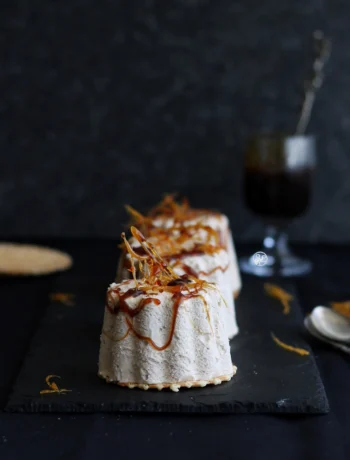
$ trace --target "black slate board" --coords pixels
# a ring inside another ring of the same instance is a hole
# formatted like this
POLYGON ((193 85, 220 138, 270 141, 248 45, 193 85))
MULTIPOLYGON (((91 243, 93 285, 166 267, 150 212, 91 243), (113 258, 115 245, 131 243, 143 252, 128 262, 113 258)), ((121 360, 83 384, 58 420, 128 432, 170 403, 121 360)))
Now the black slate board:
MULTIPOLYGON (((297 301, 293 301, 291 315, 282 315, 282 308, 277 300, 267 297, 263 289, 263 281, 248 277, 243 280, 244 288, 237 302, 237 313, 241 333, 232 342, 231 348, 233 361, 238 367, 238 372, 231 382, 198 389, 183 389, 178 392, 150 390, 146 392, 136 389, 131 390, 106 383, 97 377, 99 338, 103 315, 103 308, 106 280, 95 276, 81 277, 74 273, 61 275, 55 291, 75 293, 76 297, 76 306, 69 306, 51 302, 34 338, 5 410, 15 412, 104 412, 127 411, 145 412, 234 413, 326 413, 329 409, 323 385, 313 355, 303 357, 280 348, 271 340, 271 330, 284 342, 309 349, 302 336, 302 314, 297 301), (61 379, 54 379, 59 387, 72 390, 65 394, 40 394, 40 390, 49 389, 45 382, 45 377, 50 374, 60 375, 61 379)), ((284 288, 295 295, 293 284, 283 283, 284 288)))

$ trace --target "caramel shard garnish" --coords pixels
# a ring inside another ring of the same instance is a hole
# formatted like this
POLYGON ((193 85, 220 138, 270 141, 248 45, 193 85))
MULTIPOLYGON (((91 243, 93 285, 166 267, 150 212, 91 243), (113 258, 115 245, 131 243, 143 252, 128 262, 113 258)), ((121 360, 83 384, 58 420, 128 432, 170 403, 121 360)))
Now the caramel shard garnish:
POLYGON ((59 302, 65 305, 70 306, 74 306, 75 304, 75 300, 74 302, 75 296, 76 295, 69 293, 57 292, 55 293, 51 293, 50 296, 50 300, 54 302, 59 302))
POLYGON ((128 213, 139 223, 142 223, 146 218, 146 217, 130 205, 125 205, 125 208, 128 213))
MULTIPOLYGON (((130 224, 137 226, 146 237, 150 239, 156 248, 158 255, 168 263, 172 257, 180 258, 190 254, 199 253, 214 254, 227 247, 221 240, 220 232, 206 225, 202 219, 209 214, 214 215, 217 213, 203 209, 191 209, 188 200, 184 199, 180 202, 175 200, 175 195, 165 195, 162 201, 157 205, 145 216, 128 204, 125 207, 131 218, 130 224), (155 223, 158 218, 169 218, 169 226, 164 227, 155 223)), ((139 252, 139 247, 136 251, 125 243, 122 247, 128 251, 131 258, 141 261, 139 257, 137 258, 135 252, 139 252)), ((135 280, 136 272, 133 266, 129 269, 135 280)), ((147 260, 144 256, 142 260, 147 260)), ((150 255, 146 250, 146 254, 150 255)))
POLYGON ((283 342, 279 339, 277 338, 273 332, 271 332, 271 336, 275 343, 280 347, 288 351, 296 353, 302 356, 305 356, 310 354, 310 352, 309 351, 305 349, 292 346, 283 342))
POLYGON ((161 202, 152 208, 149 213, 150 216, 154 216, 162 214, 175 215, 185 214, 189 209, 189 204, 187 199, 182 200, 182 203, 177 202, 175 198, 176 198, 177 193, 171 194, 165 194, 161 202))
POLYGON ((135 252, 127 240, 125 233, 121 234, 124 245, 131 258, 131 266, 130 270, 133 275, 136 287, 140 287, 141 290, 145 291, 152 289, 156 292, 166 290, 173 291, 178 281, 181 281, 182 289, 189 291, 189 288, 186 283, 190 282, 191 292, 194 289, 199 290, 205 287, 208 288, 217 289, 214 284, 201 280, 194 276, 188 275, 180 277, 176 274, 163 258, 159 254, 155 248, 136 227, 131 226, 130 230, 134 238, 139 242, 146 255, 141 255, 135 252), (138 280, 136 277, 135 261, 139 262, 139 266, 142 277, 138 280), (183 281, 185 277, 188 282, 183 281), (144 286, 139 286, 141 282, 144 286))
POLYGON ((130 215, 132 223, 140 227, 145 231, 147 227, 151 227, 152 225, 152 218, 145 216, 138 211, 136 209, 129 205, 125 205, 125 208, 129 215, 130 215))
POLYGON ((277 285, 276 284, 268 283, 264 283, 264 287, 265 291, 268 295, 277 299, 282 303, 283 307, 283 314, 287 315, 288 314, 290 313, 290 302, 293 298, 293 296, 283 289, 277 285))
POLYGON ((46 384, 47 384, 50 389, 48 391, 47 389, 43 390, 40 391, 40 394, 48 394, 55 393, 64 394, 68 392, 71 392, 71 390, 65 389, 60 389, 57 384, 53 381, 50 380, 53 378, 58 378, 60 379, 62 377, 55 375, 48 375, 45 379, 46 384))
POLYGON ((179 223, 193 219, 197 219, 201 217, 205 217, 209 213, 212 215, 220 215, 218 213, 204 209, 195 209, 190 207, 189 201, 185 198, 179 201, 175 199, 176 194, 169 194, 164 196, 163 200, 160 203, 150 210, 147 216, 153 218, 161 216, 168 216, 173 218, 175 222, 179 223))
POLYGON ((332 309, 338 313, 348 318, 350 318, 350 301, 345 301, 341 302, 331 302, 330 304, 332 309))
MULTIPOLYGON (((124 232, 121 236, 124 242, 126 248, 131 258, 131 271, 136 285, 138 288, 138 283, 136 275, 136 270, 134 264, 135 259, 139 261, 139 267, 141 272, 143 272, 143 267, 142 262, 146 263, 150 267, 149 273, 155 273, 155 269, 160 270, 159 277, 167 278, 168 281, 174 280, 178 278, 173 271, 165 262, 159 255, 155 248, 151 243, 147 241, 143 234, 135 226, 131 226, 130 230, 135 239, 137 240, 147 255, 143 256, 136 254, 127 240, 124 232)), ((148 280, 152 277, 148 276, 148 280)))

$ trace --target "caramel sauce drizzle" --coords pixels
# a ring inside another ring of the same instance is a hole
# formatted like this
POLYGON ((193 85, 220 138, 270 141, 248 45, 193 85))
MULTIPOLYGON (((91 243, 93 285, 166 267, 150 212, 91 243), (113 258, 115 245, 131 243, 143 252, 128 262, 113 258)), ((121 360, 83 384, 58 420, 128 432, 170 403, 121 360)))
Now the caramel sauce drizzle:
POLYGON ((222 271, 220 272, 224 273, 228 270, 229 266, 229 264, 228 263, 225 267, 219 266, 215 267, 211 270, 206 272, 207 271, 200 271, 198 272, 198 276, 202 276, 202 275, 206 276, 210 276, 212 274, 216 271, 222 271))
POLYGON ((199 278, 202 276, 208 276, 212 275, 215 271, 220 271, 224 273, 228 270, 229 266, 229 264, 223 267, 219 265, 208 271, 196 271, 191 267, 180 260, 176 260, 174 264, 170 265, 174 268, 178 266, 187 274, 191 276, 193 276, 199 278))
MULTIPOLYGON (((136 331, 133 327, 133 325, 129 318, 125 318, 129 327, 132 331, 136 337, 149 343, 154 349, 158 351, 162 351, 166 349, 171 344, 175 329, 178 312, 181 302, 184 298, 188 299, 189 298, 198 297, 198 295, 188 295, 188 294, 184 296, 181 292, 175 292, 173 295, 174 302, 171 322, 170 331, 168 339, 163 346, 158 346, 150 337, 144 336, 136 331)), ((208 319, 208 313, 207 316, 208 319)))
POLYGON ((166 261, 162 259, 155 248, 136 227, 132 226, 130 231, 134 237, 140 244, 144 253, 140 254, 133 249, 123 233, 122 238, 127 251, 130 255, 132 266, 131 271, 133 275, 135 283, 135 288, 131 288, 122 293, 122 286, 129 281, 117 285, 109 288, 107 292, 106 303, 106 307, 111 314, 124 313, 127 326, 127 330, 123 336, 115 341, 119 341, 125 339, 131 331, 138 338, 147 342, 157 351, 163 351, 171 344, 175 329, 179 307, 184 300, 197 297, 201 298, 204 304, 208 321, 211 327, 209 310, 206 302, 200 291, 206 288, 216 289, 214 285, 188 274, 177 276, 169 266, 166 261), (160 292, 171 292, 173 301, 173 309, 169 336, 166 342, 161 346, 156 344, 151 338, 141 334, 134 328, 133 321, 134 317, 140 313, 148 304, 160 305, 160 300, 151 296, 160 292), (136 308, 132 308, 128 305, 127 300, 142 295, 147 295, 139 303, 136 308), (139 268, 143 278, 138 280, 136 277, 135 260, 139 262, 139 268))

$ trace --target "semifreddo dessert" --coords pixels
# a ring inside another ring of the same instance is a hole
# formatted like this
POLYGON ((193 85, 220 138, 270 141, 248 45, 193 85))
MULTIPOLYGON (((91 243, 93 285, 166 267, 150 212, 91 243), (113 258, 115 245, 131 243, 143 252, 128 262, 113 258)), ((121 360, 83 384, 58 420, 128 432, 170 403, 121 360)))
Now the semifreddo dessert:
MULTIPOLYGON (((216 284, 222 293, 226 306, 222 309, 222 313, 228 337, 232 338, 239 332, 235 316, 234 300, 232 294, 232 288, 229 256, 227 251, 219 242, 218 233, 210 227, 199 224, 190 226, 177 226, 165 229, 156 227, 148 229, 148 240, 156 249, 160 255, 177 275, 187 274, 216 284)), ((119 274, 119 280, 131 278, 131 268, 132 262, 130 254, 126 252, 120 259, 124 262, 120 265, 119 274)), ((142 247, 135 237, 128 240, 133 250, 138 254, 145 254, 142 247)), ((136 269, 137 278, 141 275, 136 269)))
POLYGON ((140 388, 145 390, 154 388, 160 390, 166 388, 177 391, 182 387, 200 387, 210 384, 217 384, 230 380, 237 370, 232 364, 228 339, 221 311, 226 306, 216 286, 186 273, 180 276, 175 273, 159 255, 155 249, 135 227, 131 227, 132 234, 144 252, 134 251, 124 235, 123 240, 132 261, 131 270, 134 278, 118 283, 112 283, 108 289, 101 339, 99 362, 99 375, 108 381, 131 388, 140 388), (136 276, 136 266, 142 275, 139 280, 136 276))
POLYGON ((232 289, 234 297, 237 298, 240 292, 242 285, 235 247, 233 240, 228 217, 222 213, 206 209, 201 209, 191 208, 188 201, 185 199, 181 202, 177 202, 172 195, 166 195, 160 203, 156 206, 145 216, 139 213, 129 206, 127 208, 133 219, 134 224, 140 226, 141 230, 148 236, 147 228, 157 227, 168 228, 176 226, 189 226, 199 224, 210 227, 218 233, 221 245, 226 248, 229 255, 230 264, 229 271, 232 282, 232 289))

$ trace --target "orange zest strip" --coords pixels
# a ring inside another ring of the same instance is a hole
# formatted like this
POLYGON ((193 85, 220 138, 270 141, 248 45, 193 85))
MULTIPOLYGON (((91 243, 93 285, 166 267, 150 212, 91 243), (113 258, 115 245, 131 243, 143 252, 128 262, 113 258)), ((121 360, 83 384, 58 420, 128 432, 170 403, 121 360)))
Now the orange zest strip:
POLYGON ((58 378, 60 379, 62 377, 55 375, 48 375, 47 377, 46 375, 45 381, 46 383, 50 389, 41 390, 40 392, 41 396, 43 394, 50 394, 55 393, 64 394, 67 392, 71 392, 71 390, 65 389, 60 389, 57 384, 53 381, 51 380, 54 378, 58 378))
POLYGON ((290 313, 290 302, 293 298, 293 296, 283 289, 277 285, 276 284, 268 283, 264 283, 264 289, 267 294, 272 297, 275 298, 281 302, 283 307, 283 314, 287 315, 288 314, 290 313))
POLYGON ((220 271, 224 273, 227 271, 230 265, 231 264, 227 264, 225 267, 219 266, 216 267, 211 270, 206 272, 204 271, 200 271, 199 270, 198 275, 201 275, 208 276, 212 274, 216 271, 220 271))
POLYGON ((74 306, 75 304, 75 300, 74 302, 75 296, 75 295, 71 293, 56 292, 50 294, 50 300, 54 302, 59 302, 65 305, 70 306, 74 306))
POLYGON ((280 347, 288 351, 293 352, 302 356, 305 356, 310 354, 311 353, 307 350, 302 348, 296 347, 290 345, 285 343, 276 337, 274 333, 272 332, 271 331, 271 336, 275 343, 280 347))
POLYGON ((332 309, 336 312, 348 318, 350 318, 350 301, 345 301, 341 302, 331 302, 330 304, 332 309))

